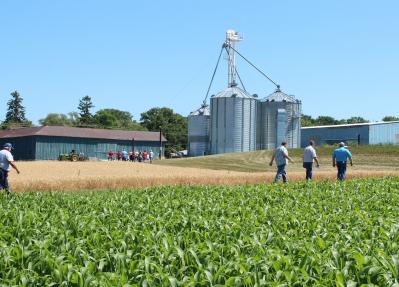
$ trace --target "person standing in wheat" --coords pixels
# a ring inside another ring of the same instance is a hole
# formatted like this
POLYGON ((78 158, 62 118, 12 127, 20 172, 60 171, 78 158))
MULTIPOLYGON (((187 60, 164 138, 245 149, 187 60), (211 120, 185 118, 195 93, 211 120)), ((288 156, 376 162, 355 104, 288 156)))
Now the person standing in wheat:
POLYGON ((11 153, 12 146, 9 142, 3 145, 3 150, 0 151, 0 189, 4 189, 7 193, 10 193, 10 190, 8 180, 8 174, 11 169, 10 166, 11 166, 17 171, 18 175, 20 172, 16 165, 15 165, 13 157, 11 153))
POLYGON ((337 166, 337 179, 340 181, 344 181, 346 177, 347 162, 349 158, 349 161, 351 166, 353 165, 352 156, 351 152, 347 149, 344 142, 340 142, 337 149, 333 151, 332 158, 332 163, 333 167, 337 166))
POLYGON ((319 160, 318 160, 315 148, 315 142, 314 140, 310 140, 308 146, 304 149, 303 160, 303 166, 306 170, 306 180, 312 180, 313 171, 313 163, 315 160, 317 168, 319 168, 319 160))
POLYGON ((280 147, 276 148, 273 155, 269 165, 272 166, 275 159, 277 167, 277 172, 274 181, 275 185, 276 184, 282 176, 282 178, 284 183, 288 183, 288 180, 285 168, 287 164, 287 160, 293 163, 294 161, 289 157, 287 148, 287 144, 284 140, 284 142, 282 142, 280 147))

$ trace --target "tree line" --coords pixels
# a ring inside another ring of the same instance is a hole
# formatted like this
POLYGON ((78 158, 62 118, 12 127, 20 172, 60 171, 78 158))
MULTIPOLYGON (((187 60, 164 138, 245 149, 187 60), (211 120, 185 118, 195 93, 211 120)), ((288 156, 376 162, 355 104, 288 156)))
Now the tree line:
MULTIPOLYGON (((313 126, 334 125, 346 124, 367 123, 370 121, 358 116, 352 117, 348 119, 336 119, 330 116, 320 116, 316 118, 312 118, 311 116, 302 114, 301 119, 301 125, 302 127, 313 126)), ((395 121, 399 121, 399 117, 391 116, 386 116, 381 120, 385 122, 395 121)))
MULTIPOLYGON (((166 107, 158 107, 152 108, 145 112, 141 113, 140 122, 135 121, 133 116, 130 112, 117 109, 112 109, 108 108, 99 110, 92 114, 92 109, 95 107, 91 97, 87 95, 80 99, 77 108, 78 111, 74 111, 66 114, 54 113, 50 113, 45 117, 39 120, 39 125, 80 127, 84 127, 110 129, 117 129, 147 131, 162 131, 168 141, 165 148, 165 152, 167 155, 173 152, 183 150, 187 148, 187 140, 188 127, 187 118, 166 107)), ((17 91, 11 92, 11 98, 7 103, 7 111, 5 120, 1 124, 2 129, 13 129, 23 127, 30 127, 34 126, 32 122, 27 119, 25 115, 25 108, 23 105, 23 99, 17 91)))
MULTIPOLYGON (((66 114, 54 113, 50 113, 45 117, 39 120, 40 125, 81 127, 85 127, 111 129, 137 130, 148 131, 161 131, 168 140, 166 147, 166 153, 182 150, 187 148, 187 143, 188 125, 187 118, 166 107, 158 107, 152 108, 145 112, 141 113, 139 123, 135 120, 130 112, 117 109, 101 109, 92 114, 92 109, 95 107, 90 96, 86 95, 79 100, 77 110, 66 114)), ((7 111, 5 119, 1 124, 2 129, 8 129, 33 126, 32 122, 25 117, 25 108, 23 104, 23 99, 17 90, 11 93, 11 98, 7 103, 7 111)), ((339 120, 329 116, 321 116, 314 118, 308 115, 302 115, 301 120, 301 126, 334 125, 342 124, 365 123, 369 121, 359 116, 339 120)), ((399 117, 393 116, 385 116, 381 121, 399 121, 399 117)))

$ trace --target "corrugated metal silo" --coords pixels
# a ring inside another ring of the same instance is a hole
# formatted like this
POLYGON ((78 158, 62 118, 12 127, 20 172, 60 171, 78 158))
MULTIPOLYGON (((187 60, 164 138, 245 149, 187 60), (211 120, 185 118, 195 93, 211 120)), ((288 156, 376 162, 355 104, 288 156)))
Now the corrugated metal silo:
POLYGON ((254 150, 256 149, 256 127, 257 99, 238 87, 236 86, 232 86, 211 97, 211 153, 215 154, 233 152, 240 152, 254 150))
POLYGON ((209 154, 209 140, 210 118, 210 111, 207 105, 204 104, 197 110, 189 114, 188 119, 188 152, 189 156, 201 156, 209 154))
POLYGON ((257 127, 258 125, 257 146, 258 149, 273 149, 279 145, 283 141, 287 141, 288 147, 295 148, 300 147, 300 129, 301 107, 301 102, 294 97, 283 93, 279 88, 273 93, 258 103, 258 108, 257 127), (286 122, 281 121, 284 117, 286 122))

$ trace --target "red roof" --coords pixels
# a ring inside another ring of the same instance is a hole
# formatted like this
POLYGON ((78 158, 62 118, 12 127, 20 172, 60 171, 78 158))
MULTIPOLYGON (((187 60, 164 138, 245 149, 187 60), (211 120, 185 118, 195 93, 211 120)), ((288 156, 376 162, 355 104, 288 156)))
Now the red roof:
MULTIPOLYGON (((8 138, 32 136, 44 136, 63 137, 86 138, 106 139, 119 140, 131 140, 134 138, 135 141, 159 141, 159 132, 139 131, 114 130, 106 129, 83 128, 60 126, 42 126, 40 127, 22 128, 10 130, 0 131, 0 138, 8 138)), ((162 135, 162 142, 167 142, 166 138, 162 135)))

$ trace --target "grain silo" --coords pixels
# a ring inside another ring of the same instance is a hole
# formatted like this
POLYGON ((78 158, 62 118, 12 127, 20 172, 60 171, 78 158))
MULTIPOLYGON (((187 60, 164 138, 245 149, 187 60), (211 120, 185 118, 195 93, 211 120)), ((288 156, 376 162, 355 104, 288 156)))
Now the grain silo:
POLYGON ((210 114, 209 107, 204 103, 200 108, 195 111, 190 113, 188 117, 188 156, 201 156, 209 154, 209 141, 210 119, 210 114))
POLYGON ((257 130, 257 149, 273 149, 279 145, 283 141, 287 141, 288 147, 295 148, 300 147, 300 129, 301 107, 301 102, 293 96, 285 94, 278 87, 275 92, 265 98, 258 103, 257 130))
POLYGON ((211 153, 215 154, 233 152, 240 152, 254 150, 256 149, 256 104, 257 100, 249 94, 236 86, 234 87, 230 87, 211 97, 211 153))
POLYGON ((236 81, 235 48, 236 43, 241 40, 235 30, 228 30, 226 34, 226 41, 224 45, 228 56, 228 88, 211 97, 210 103, 211 121, 211 131, 210 148, 212 154, 249 151, 256 149, 256 108, 257 99, 242 89, 237 86, 236 81))

